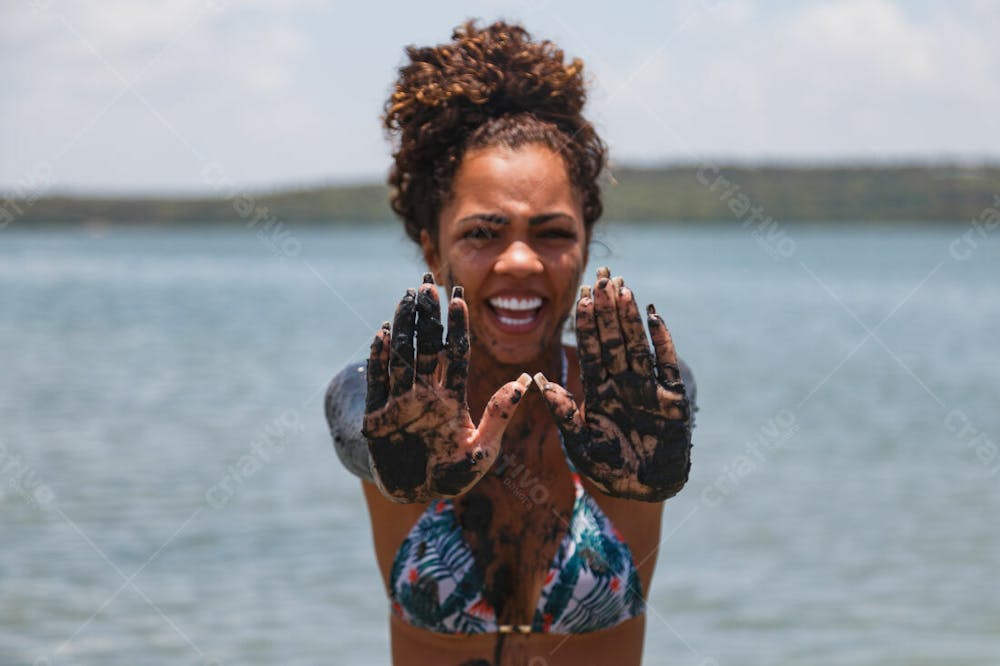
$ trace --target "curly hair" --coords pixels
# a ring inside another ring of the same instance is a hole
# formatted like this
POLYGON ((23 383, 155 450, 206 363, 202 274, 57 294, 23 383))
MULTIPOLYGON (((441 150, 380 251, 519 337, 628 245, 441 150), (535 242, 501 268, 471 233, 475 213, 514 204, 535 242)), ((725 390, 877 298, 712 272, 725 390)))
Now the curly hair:
POLYGON ((587 98, 581 59, 565 63, 562 50, 548 40, 534 41, 522 26, 499 21, 481 29, 471 19, 454 30, 451 42, 432 47, 407 46, 408 63, 400 67, 394 91, 385 104, 383 124, 394 145, 394 162, 387 180, 393 191, 389 200, 395 213, 403 220, 408 237, 418 242, 423 229, 436 241, 439 215, 450 196, 453 179, 464 154, 471 149, 501 145, 514 149, 526 144, 543 144, 563 157, 571 183, 581 198, 585 226, 588 232, 604 210, 598 180, 605 166, 607 149, 591 123, 580 114, 587 98))

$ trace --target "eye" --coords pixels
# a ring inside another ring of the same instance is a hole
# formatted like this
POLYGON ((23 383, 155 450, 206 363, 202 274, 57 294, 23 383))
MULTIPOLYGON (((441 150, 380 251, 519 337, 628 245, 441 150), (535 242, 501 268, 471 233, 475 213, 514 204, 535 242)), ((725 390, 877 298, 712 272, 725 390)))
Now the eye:
POLYGON ((462 236, 463 239, 478 240, 488 240, 496 237, 496 233, 491 229, 485 226, 476 226, 465 232, 462 236))
POLYGON ((568 229, 553 228, 551 229, 546 229, 537 235, 541 238, 577 240, 577 233, 568 229))

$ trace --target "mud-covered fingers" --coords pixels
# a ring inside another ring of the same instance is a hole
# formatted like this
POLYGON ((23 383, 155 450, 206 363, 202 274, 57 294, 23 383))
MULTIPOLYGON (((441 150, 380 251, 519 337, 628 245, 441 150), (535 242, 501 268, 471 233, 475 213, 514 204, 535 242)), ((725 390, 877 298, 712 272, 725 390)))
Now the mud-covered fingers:
POLYGON ((389 391, 389 380, 388 369, 390 356, 391 326, 389 322, 384 322, 374 338, 370 350, 370 354, 367 365, 367 379, 366 412, 373 412, 383 407, 387 402, 389 391))
POLYGON ((596 387, 606 379, 597 324, 594 313, 594 302, 590 287, 582 286, 576 312, 576 332, 580 367, 583 380, 585 386, 596 387))
POLYGON ((656 312, 654 307, 651 303, 647 309, 650 334, 655 352, 656 366, 659 380, 662 385, 675 385, 681 381, 676 353, 672 337, 663 320, 656 312))
POLYGON ((617 292, 619 288, 616 282, 606 277, 600 277, 597 282, 593 293, 595 318, 600 339, 602 358, 606 371, 612 375, 617 375, 625 371, 629 365, 625 349, 617 311, 617 292))
POLYGON ((684 387, 682 383, 677 383, 671 389, 676 393, 680 392, 682 397, 671 402, 667 410, 667 417, 676 421, 682 421, 686 423, 690 423, 690 404, 687 398, 683 396, 683 391, 676 390, 684 387))
POLYGON ((627 287, 623 287, 618 295, 617 306, 619 319, 630 367, 636 373, 651 380, 655 379, 653 357, 642 319, 632 291, 627 287))
POLYGON ((521 400, 531 384, 531 377, 525 372, 518 379, 507 383, 495 392, 484 411, 477 430, 479 445, 488 447, 498 445, 506 427, 516 410, 521 400))
POLYGON ((554 418, 559 429, 564 435, 577 436, 581 434, 585 426, 573 396, 563 387, 548 381, 542 373, 537 373, 534 377, 534 381, 554 418))
POLYGON ((431 274, 427 273, 424 277, 424 282, 418 290, 416 305, 417 312, 416 337, 416 374, 415 381, 425 384, 430 383, 437 368, 439 351, 443 350, 441 314, 438 293, 431 274))
POLYGON ((406 294, 400 302, 396 311, 391 334, 391 355, 389 364, 390 384, 390 394, 398 397, 412 388, 414 373, 414 332, 416 312, 416 290, 407 288, 406 294))
POLYGON ((449 304, 447 340, 446 348, 447 368, 445 375, 445 387, 454 393, 456 398, 461 402, 465 402, 469 360, 469 334, 468 311, 462 287, 458 286, 453 289, 452 297, 449 304))

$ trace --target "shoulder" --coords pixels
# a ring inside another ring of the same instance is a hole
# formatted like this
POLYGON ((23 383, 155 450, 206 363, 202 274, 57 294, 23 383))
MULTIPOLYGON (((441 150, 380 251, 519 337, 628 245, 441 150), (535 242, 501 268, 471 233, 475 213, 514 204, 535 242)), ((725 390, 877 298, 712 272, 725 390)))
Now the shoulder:
POLYGON ((352 362, 339 371, 331 380, 326 391, 325 404, 328 416, 332 411, 339 414, 351 411, 360 397, 361 416, 363 417, 367 378, 366 362, 352 362))
POLYGON ((697 386, 694 374, 689 364, 682 358, 678 356, 678 367, 688 398, 692 405, 696 404, 697 386))
POLYGON ((684 383, 686 394, 689 402, 691 417, 691 428, 695 427, 695 415, 698 410, 697 399, 697 384, 692 370, 688 363, 678 355, 678 367, 682 382, 684 383))
POLYGON ((348 365, 335 375, 327 387, 324 403, 325 415, 336 452, 343 465, 351 472, 361 478, 371 479, 367 442, 362 433, 367 385, 366 364, 355 362, 348 365))

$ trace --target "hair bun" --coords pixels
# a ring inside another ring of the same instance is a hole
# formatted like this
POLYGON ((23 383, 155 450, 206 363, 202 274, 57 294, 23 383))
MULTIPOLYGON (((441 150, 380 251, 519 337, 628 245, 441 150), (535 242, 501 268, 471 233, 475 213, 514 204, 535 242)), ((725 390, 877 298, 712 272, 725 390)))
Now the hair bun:
POLYGON ((455 30, 451 42, 433 47, 407 47, 410 63, 400 68, 396 89, 386 104, 384 122, 387 131, 401 133, 403 142, 408 134, 421 131, 432 113, 439 120, 442 114, 453 121, 453 130, 465 125, 470 131, 489 118, 529 111, 540 119, 552 122, 567 130, 566 120, 580 113, 586 100, 582 61, 577 58, 565 64, 563 51, 547 40, 534 42, 524 27, 498 22, 479 30, 471 19, 455 30))
POLYGON ((387 180, 394 190, 390 202, 394 211, 403 219, 409 236, 416 240, 425 229, 436 235, 437 215, 468 142, 488 143, 500 132, 549 144, 566 157, 571 179, 585 197, 584 216, 589 226, 603 210, 596 180, 605 162, 605 147, 591 125, 581 114, 587 98, 581 59, 566 61, 562 50, 548 40, 534 41, 522 26, 498 21, 479 29, 471 19, 454 30, 451 42, 429 47, 407 46, 407 62, 399 68, 394 90, 384 107, 383 125, 394 144, 394 164, 387 180))

